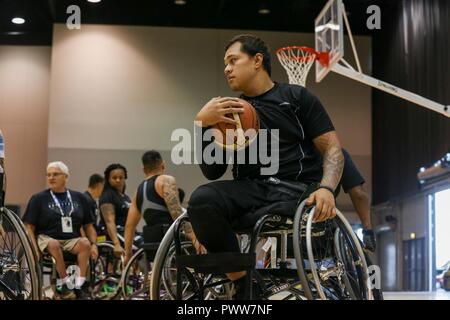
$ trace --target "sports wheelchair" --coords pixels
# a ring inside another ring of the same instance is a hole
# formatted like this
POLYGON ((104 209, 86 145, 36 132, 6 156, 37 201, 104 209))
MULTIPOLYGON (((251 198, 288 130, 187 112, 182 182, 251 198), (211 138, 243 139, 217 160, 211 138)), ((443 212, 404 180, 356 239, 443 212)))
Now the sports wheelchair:
POLYGON ((38 274, 39 267, 36 263, 33 249, 23 224, 19 217, 12 211, 4 207, 0 207, 0 300, 39 300, 41 293, 41 287, 38 274))
MULTIPOLYGON (((120 285, 120 280, 122 276, 123 264, 123 256, 118 257, 114 255, 114 246, 111 241, 107 241, 104 236, 100 234, 97 239, 98 257, 96 261, 89 259, 89 263, 88 267, 86 280, 89 286, 89 298, 95 300, 110 300, 119 298, 121 292, 120 285)), ((57 285, 57 276, 55 260, 48 254, 43 254, 40 263, 40 276, 41 282, 50 284, 42 289, 43 294, 42 298, 47 299, 60 299, 56 289, 57 285), (45 276, 48 276, 48 281, 44 281, 45 276)), ((77 265, 77 257, 70 253, 64 251, 63 255, 66 266, 77 265)), ((118 237, 122 245, 124 244, 123 232, 123 228, 118 226, 118 237)), ((136 236, 135 243, 140 242, 140 236, 136 236)), ((135 252, 138 248, 133 244, 133 249, 135 252)), ((69 271, 75 271, 71 267, 69 271)))
MULTIPOLYGON (((160 241, 166 233, 170 226, 170 224, 162 223, 163 224, 145 225, 143 231, 143 237, 147 242, 143 242, 137 245, 139 248, 130 259, 123 271, 120 286, 122 293, 121 297, 126 300, 148 300, 150 297, 150 283, 153 267, 153 263, 157 251, 161 243, 160 241)), ((183 212, 187 211, 182 207, 183 212)))
MULTIPOLYGON (((91 286, 92 288, 91 295, 93 300, 111 300, 120 298, 122 292, 120 284, 124 266, 123 256, 117 257, 114 253, 114 245, 111 240, 106 240, 106 227, 104 230, 100 230, 97 240, 98 252, 98 259, 94 262, 92 274, 94 278, 91 286)), ((143 241, 142 235, 137 234, 133 241, 133 252, 136 252, 143 241)), ((125 242, 123 234, 125 229, 121 226, 117 226, 117 236, 123 248, 125 242)))
POLYGON ((186 213, 179 217, 166 234, 156 254, 151 279, 151 298, 156 300, 165 299, 189 300, 196 299, 232 299, 234 286, 224 273, 246 271, 246 299, 308 300, 317 299, 348 300, 360 299, 367 300, 383 298, 380 289, 372 289, 366 255, 350 225, 338 209, 336 218, 321 222, 313 222, 315 207, 306 205, 306 198, 317 189, 317 185, 310 185, 306 190, 271 177, 267 182, 297 191, 300 196, 295 214, 286 211, 282 204, 277 203, 242 216, 233 226, 240 239, 247 238, 249 241, 241 241, 241 253, 213 253, 197 255, 186 235, 185 226, 189 219, 186 213), (267 239, 277 239, 271 242, 279 245, 270 254, 271 263, 256 268, 256 250, 260 241, 266 242, 262 249, 267 250, 267 239), (257 281, 261 291, 257 298, 252 291, 252 281, 257 281))

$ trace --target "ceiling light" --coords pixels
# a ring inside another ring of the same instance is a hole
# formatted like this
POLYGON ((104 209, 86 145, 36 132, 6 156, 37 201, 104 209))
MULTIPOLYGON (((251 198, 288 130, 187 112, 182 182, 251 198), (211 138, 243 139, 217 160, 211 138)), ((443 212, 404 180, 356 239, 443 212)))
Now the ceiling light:
POLYGON ((89 2, 94 3, 98 3, 102 1, 100 0, 86 0, 89 2))
POLYGON ((258 11, 258 13, 262 15, 266 15, 270 13, 271 12, 268 6, 266 5, 268 4, 262 3, 259 8, 258 11))
POLYGON ((16 24, 23 24, 25 23, 25 19, 18 17, 14 17, 12 20, 13 23, 16 24))
POLYGON ((186 4, 186 0, 176 0, 174 1, 176 5, 181 5, 179 6, 184 5, 186 4))

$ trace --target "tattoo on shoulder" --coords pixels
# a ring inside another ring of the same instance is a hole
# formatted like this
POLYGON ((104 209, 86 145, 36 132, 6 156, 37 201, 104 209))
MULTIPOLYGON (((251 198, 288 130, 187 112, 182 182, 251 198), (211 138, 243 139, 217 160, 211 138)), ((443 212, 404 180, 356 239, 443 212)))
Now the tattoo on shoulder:
POLYGON ((163 180, 163 197, 165 201, 170 214, 173 220, 175 220, 182 213, 180 204, 179 199, 179 194, 177 186, 174 179, 171 177, 165 177, 163 180))

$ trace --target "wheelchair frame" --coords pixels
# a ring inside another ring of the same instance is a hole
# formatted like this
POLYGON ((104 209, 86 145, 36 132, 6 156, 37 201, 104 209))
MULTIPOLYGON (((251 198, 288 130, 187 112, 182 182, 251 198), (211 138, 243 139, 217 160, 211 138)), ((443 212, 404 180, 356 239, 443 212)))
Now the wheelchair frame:
MULTIPOLYGON (((0 207, 0 227, 3 227, 3 220, 4 218, 15 231, 24 250, 23 254, 24 254, 29 271, 30 277, 31 290, 28 299, 35 300, 39 300, 41 295, 41 286, 39 276, 39 266, 36 262, 34 250, 28 237, 23 223, 15 213, 5 207, 0 207)), ((5 298, 16 300, 24 298, 17 296, 0 278, 0 292, 2 292, 5 298)), ((8 266, 0 265, 0 274, 1 276, 6 268, 11 269, 11 271, 19 272, 21 270, 21 266, 16 265, 8 266)))
MULTIPOLYGON (((247 258, 253 259, 253 263, 244 268, 241 263, 240 269, 232 270, 233 261, 229 261, 228 269, 218 267, 218 273, 224 273, 244 270, 248 272, 246 290, 246 298, 253 299, 252 287, 249 280, 254 278, 259 282, 264 284, 262 298, 268 298, 283 291, 289 293, 284 299, 297 299, 302 300, 315 298, 310 289, 310 280, 307 276, 303 264, 305 258, 309 260, 314 285, 320 299, 327 298, 321 287, 320 278, 314 260, 311 238, 311 230, 314 211, 310 212, 308 217, 306 246, 308 253, 305 257, 299 255, 300 244, 294 241, 294 255, 297 266, 297 270, 287 268, 288 264, 287 256, 288 239, 289 235, 299 234, 300 219, 305 207, 306 199, 297 208, 294 219, 279 215, 267 214, 259 219, 252 230, 247 258), (279 269, 256 269, 254 264, 255 258, 254 254, 259 237, 280 236, 280 254, 279 269), (266 286, 264 282, 268 282, 271 286, 266 286)), ((151 281, 151 299, 159 299, 165 264, 167 255, 170 249, 175 247, 177 263, 177 287, 175 295, 169 292, 169 298, 183 299, 183 285, 187 282, 198 292, 190 295, 188 299, 198 298, 203 300, 204 290, 231 283, 228 279, 208 283, 208 279, 214 276, 199 277, 198 274, 206 274, 204 265, 210 263, 207 257, 213 254, 199 255, 192 255, 188 258, 181 254, 183 242, 180 237, 181 225, 188 220, 187 214, 183 214, 175 222, 166 234, 155 257, 151 281), (190 273, 193 268, 196 274, 190 273)), ((344 228, 353 243, 352 245, 359 257, 356 263, 362 267, 362 285, 367 285, 368 273, 367 264, 363 250, 357 238, 348 222, 339 210, 337 210, 337 218, 340 222, 340 228, 344 228)), ((373 299, 372 294, 366 286, 364 299, 373 299)), ((241 234, 250 233, 246 232, 236 232, 241 234)), ((164 289, 168 290, 167 284, 164 289)), ((293 236, 294 240, 298 238, 293 236)))

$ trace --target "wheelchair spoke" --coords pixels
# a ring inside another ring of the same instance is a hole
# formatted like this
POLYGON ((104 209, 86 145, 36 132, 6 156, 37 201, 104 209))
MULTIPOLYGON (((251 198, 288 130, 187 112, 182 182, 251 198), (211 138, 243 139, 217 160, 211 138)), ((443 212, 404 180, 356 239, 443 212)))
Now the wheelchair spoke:
POLYGON ((9 299, 13 300, 24 299, 29 299, 33 298, 33 290, 32 273, 28 264, 29 259, 33 257, 26 257, 26 252, 24 246, 28 245, 27 239, 22 239, 13 222, 7 217, 3 211, 0 211, 0 282, 1 280, 0 290, 1 294, 0 299, 9 299))

